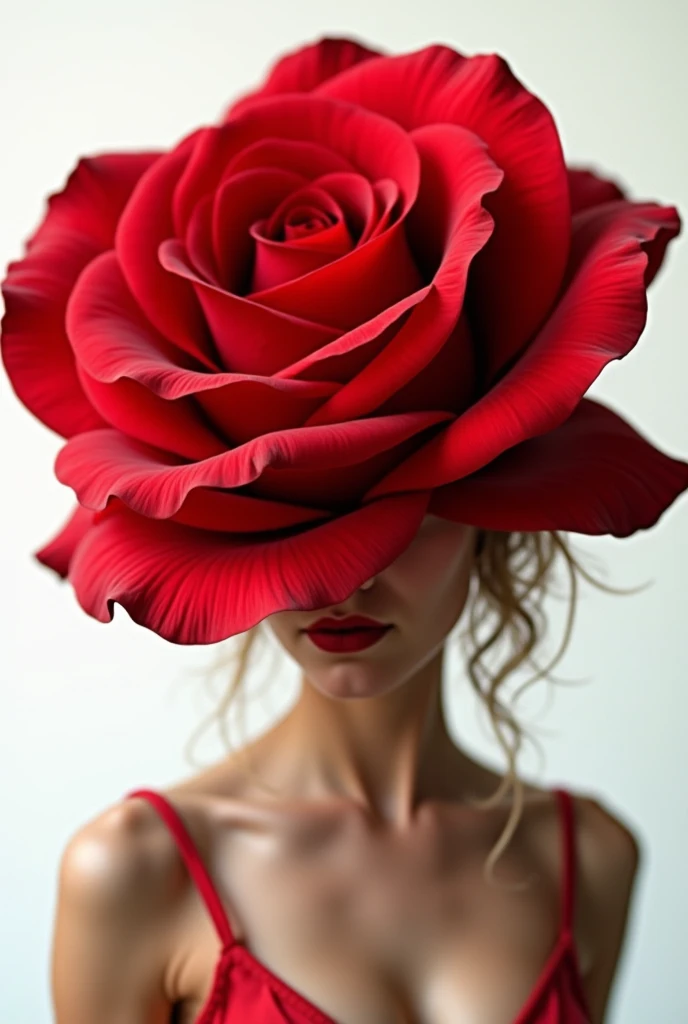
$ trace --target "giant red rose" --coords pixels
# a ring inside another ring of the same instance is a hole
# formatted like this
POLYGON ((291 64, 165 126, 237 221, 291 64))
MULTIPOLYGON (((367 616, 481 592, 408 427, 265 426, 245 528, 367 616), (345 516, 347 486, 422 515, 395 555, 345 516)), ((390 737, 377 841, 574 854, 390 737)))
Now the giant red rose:
POLYGON ((630 352, 646 324, 646 292, 681 224, 675 207, 630 200, 622 188, 588 170, 567 168, 553 116, 496 55, 465 56, 441 44, 390 57, 347 39, 323 39, 278 60, 262 86, 233 104, 221 123, 194 130, 168 152, 98 154, 81 160, 4 281, 3 360, 16 394, 37 417, 68 440, 56 458, 56 477, 74 490, 79 503, 66 525, 36 556, 71 583, 81 606, 100 621, 110 621, 116 601, 138 622, 176 643, 211 643, 245 630, 277 610, 321 608, 344 599, 408 547, 426 513, 497 530, 557 529, 624 536, 651 525, 688 485, 688 465, 658 450, 612 410, 583 396, 606 364, 630 352))

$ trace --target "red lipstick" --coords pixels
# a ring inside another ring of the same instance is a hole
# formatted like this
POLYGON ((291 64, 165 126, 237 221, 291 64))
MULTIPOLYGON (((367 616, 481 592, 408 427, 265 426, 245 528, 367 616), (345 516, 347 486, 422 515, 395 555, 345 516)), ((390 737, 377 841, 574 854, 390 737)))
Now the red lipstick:
POLYGON ((375 619, 357 614, 341 618, 325 617, 319 619, 306 629, 307 633, 314 630, 321 631, 338 631, 356 629, 372 628, 376 629, 387 628, 387 624, 375 619))
POLYGON ((392 628, 392 624, 387 624, 365 616, 356 615, 337 619, 330 617, 321 618, 304 631, 315 645, 324 650, 331 652, 350 652, 365 649, 376 643, 392 628))

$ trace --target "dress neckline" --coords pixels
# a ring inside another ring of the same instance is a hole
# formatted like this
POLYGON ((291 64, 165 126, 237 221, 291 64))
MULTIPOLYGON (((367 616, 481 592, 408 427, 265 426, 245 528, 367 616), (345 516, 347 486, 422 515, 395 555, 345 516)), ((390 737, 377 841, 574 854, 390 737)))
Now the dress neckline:
MULTIPOLYGON (((286 1003, 306 1017, 311 1024, 341 1024, 300 993, 259 959, 244 942, 234 939, 222 947, 218 958, 210 991, 193 1024, 211 1024, 213 1014, 224 998, 233 964, 240 963, 260 979, 266 981, 286 1003)), ((579 983, 580 971, 576 948, 570 927, 564 927, 560 931, 553 947, 544 963, 541 971, 526 999, 511 1024, 526 1024, 529 1016, 535 1008, 560 963, 568 952, 573 959, 578 996, 587 1012, 587 1001, 579 983)))

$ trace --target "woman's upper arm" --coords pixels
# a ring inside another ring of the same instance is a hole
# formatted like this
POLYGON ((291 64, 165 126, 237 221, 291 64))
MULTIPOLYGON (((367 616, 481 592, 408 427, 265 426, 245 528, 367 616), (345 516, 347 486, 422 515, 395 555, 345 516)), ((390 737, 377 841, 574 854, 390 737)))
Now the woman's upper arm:
POLYGON ((593 961, 583 980, 594 1024, 603 1024, 624 948, 629 917, 641 855, 640 843, 633 831, 598 800, 591 798, 579 798, 577 804, 579 811, 579 825, 578 832, 582 894, 588 918, 588 932, 595 936, 593 961))
POLYGON ((165 974, 167 965, 170 906, 169 850, 152 831, 147 809, 128 802, 110 808, 78 831, 69 841, 60 860, 58 893, 51 952, 51 984, 56 1024, 169 1024, 172 1006, 165 993, 165 974))

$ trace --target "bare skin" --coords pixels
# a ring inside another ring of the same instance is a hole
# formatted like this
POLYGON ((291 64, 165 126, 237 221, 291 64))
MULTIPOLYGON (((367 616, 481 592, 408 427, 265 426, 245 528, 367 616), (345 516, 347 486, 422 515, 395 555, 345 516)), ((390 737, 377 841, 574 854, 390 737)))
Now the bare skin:
MULTIPOLYGON (((288 715, 247 747, 252 768, 272 795, 245 776, 237 754, 163 792, 182 816, 224 901, 235 936, 268 968, 339 1024, 515 1024, 555 943, 559 923, 562 858, 559 810, 549 790, 527 784, 522 819, 495 871, 498 882, 532 882, 519 892, 487 884, 481 868, 507 820, 508 801, 487 811, 471 807, 467 799, 492 795, 499 776, 467 755, 448 732, 440 699, 445 638, 461 615, 469 590, 475 531, 428 515, 412 545, 388 568, 340 604, 320 611, 277 613, 266 620, 278 640, 303 669, 301 693, 288 715), (322 615, 349 615, 358 611, 395 626, 376 646, 346 656, 319 651, 302 630, 322 615)), ((194 1024, 211 989, 220 946, 213 924, 162 821, 148 802, 134 798, 107 809, 72 838, 63 858, 53 952, 53 987, 58 1023, 194 1024), (100 976, 100 984, 85 996, 77 978, 100 976), (99 953, 97 921, 110 948, 99 953)), ((575 797, 578 882, 574 927, 580 966, 594 1024, 602 1024, 621 952, 638 860, 638 842, 628 827, 593 798, 575 797)))

